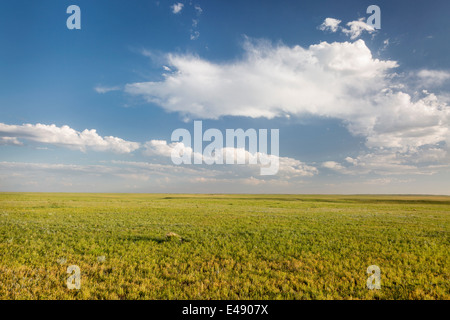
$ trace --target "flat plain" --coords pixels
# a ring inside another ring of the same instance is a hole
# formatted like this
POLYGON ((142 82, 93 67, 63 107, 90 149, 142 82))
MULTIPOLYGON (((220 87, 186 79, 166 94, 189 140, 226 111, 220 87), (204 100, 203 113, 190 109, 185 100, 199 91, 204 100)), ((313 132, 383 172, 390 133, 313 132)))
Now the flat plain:
POLYGON ((23 193, 0 193, 0 299, 450 299, 450 196, 262 195, 111 194, 23 193), (366 285, 368 275, 366 271, 371 264, 381 269, 381 290, 369 290, 366 285), (80 268, 81 289, 67 289, 68 268, 71 264, 80 268))

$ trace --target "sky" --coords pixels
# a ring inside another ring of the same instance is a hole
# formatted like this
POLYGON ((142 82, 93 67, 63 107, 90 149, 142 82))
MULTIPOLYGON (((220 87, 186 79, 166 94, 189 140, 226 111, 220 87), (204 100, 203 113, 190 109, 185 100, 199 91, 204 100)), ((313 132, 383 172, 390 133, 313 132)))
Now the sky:
POLYGON ((59 0, 4 0, 0 12, 0 191, 201 193, 424 194, 450 194, 450 2, 446 0, 424 1, 263 1, 228 1, 206 0, 189 1, 59 0), (274 175, 260 175, 261 164, 174 164, 170 156, 178 143, 172 140, 173 131, 181 127, 193 133, 194 121, 201 121, 204 129, 217 129, 225 134, 227 129, 279 129, 279 171, 274 175), (68 29, 67 22, 73 13, 66 10, 71 4, 80 7, 80 29, 68 29), (375 29, 368 20, 367 7, 377 5, 380 9, 380 29, 375 29))

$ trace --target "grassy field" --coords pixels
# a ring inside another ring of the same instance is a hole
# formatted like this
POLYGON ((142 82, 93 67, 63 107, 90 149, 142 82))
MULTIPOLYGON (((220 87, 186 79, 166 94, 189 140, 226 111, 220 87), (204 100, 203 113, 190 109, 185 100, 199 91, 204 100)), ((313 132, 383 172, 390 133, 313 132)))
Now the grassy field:
POLYGON ((238 195, 92 194, 0 193, 0 299, 450 299, 450 197, 404 196, 238 195), (381 290, 368 290, 366 268, 375 264, 381 268, 381 290), (67 289, 67 267, 77 264, 81 271, 81 290, 67 289), (181 238, 165 236, 170 232, 176 233, 181 238))

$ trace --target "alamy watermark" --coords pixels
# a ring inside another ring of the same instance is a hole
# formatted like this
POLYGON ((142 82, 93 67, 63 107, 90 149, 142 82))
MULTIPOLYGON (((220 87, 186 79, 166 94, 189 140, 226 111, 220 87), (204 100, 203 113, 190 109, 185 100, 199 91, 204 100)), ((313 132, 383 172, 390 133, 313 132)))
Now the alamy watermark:
POLYGON ((242 129, 226 129, 224 134, 219 129, 211 128, 203 132, 203 125, 202 121, 194 121, 194 130, 193 139, 191 134, 187 129, 181 128, 174 130, 170 138, 174 144, 171 154, 172 162, 177 165, 184 164, 205 164, 209 165, 216 164, 247 164, 260 165, 260 175, 276 175, 279 169, 279 129, 270 129, 270 155, 268 150, 269 140, 269 133, 268 129, 248 129, 245 131, 242 129), (203 148, 203 142, 208 142, 210 143, 203 148), (246 147, 248 144, 248 152, 246 147))
POLYGON ((76 265, 71 265, 67 268, 67 272, 70 276, 67 279, 66 285, 69 290, 77 289, 78 291, 81 287, 81 273, 80 268, 76 265))
POLYGON ((75 5, 71 5, 66 9, 67 14, 71 15, 67 18, 66 25, 69 30, 74 30, 72 29, 80 30, 81 28, 81 10, 79 6, 75 5))
POLYGON ((381 10, 379 6, 375 5, 371 5, 367 8, 366 12, 367 14, 371 14, 372 15, 368 17, 366 23, 370 26, 371 26, 375 29, 381 29, 381 10))
POLYGON ((366 282, 368 290, 381 289, 381 268, 375 265, 372 265, 367 268, 367 274, 369 274, 370 275, 366 282))

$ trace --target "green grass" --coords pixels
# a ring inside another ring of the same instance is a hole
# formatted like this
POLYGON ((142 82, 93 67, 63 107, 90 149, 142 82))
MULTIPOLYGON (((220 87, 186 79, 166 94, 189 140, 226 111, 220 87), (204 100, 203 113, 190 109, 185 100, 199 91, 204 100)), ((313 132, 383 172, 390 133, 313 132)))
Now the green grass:
POLYGON ((449 255, 450 197, 422 196, 231 195, 91 194, 0 193, 0 299, 450 299, 450 260, 449 255), (381 267, 381 290, 368 290, 366 269, 370 264, 381 267), (66 285, 68 265, 78 265, 81 271, 81 290, 69 290, 66 285), (179 237, 165 237, 168 232, 176 233, 179 237))

